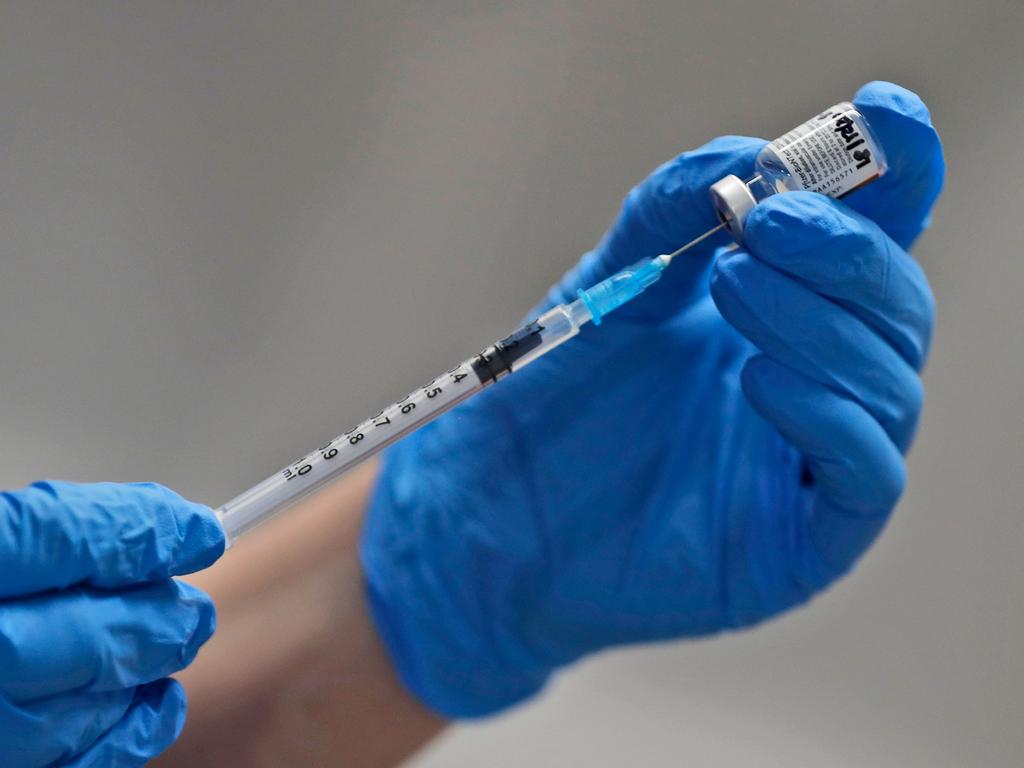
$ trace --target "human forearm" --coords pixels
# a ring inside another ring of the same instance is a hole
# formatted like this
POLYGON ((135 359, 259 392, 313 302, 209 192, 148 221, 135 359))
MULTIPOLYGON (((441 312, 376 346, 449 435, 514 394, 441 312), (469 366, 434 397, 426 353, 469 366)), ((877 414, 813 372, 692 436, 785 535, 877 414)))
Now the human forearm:
POLYGON ((369 464, 239 542, 217 567, 194 579, 213 596, 218 608, 218 632, 194 665, 180 676, 189 696, 188 722, 180 741, 158 765, 219 766, 233 763, 254 766, 304 765, 389 766, 406 757, 443 728, 444 722, 424 708, 400 686, 366 611, 356 542, 377 467, 369 464))

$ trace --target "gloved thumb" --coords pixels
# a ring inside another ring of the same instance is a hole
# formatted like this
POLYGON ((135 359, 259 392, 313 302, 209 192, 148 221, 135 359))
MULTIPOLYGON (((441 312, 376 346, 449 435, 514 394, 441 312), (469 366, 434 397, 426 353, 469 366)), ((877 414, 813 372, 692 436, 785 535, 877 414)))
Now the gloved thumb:
MULTIPOLYGON (((757 138, 727 136, 718 138, 698 149, 682 154, 658 168, 627 195, 615 222, 595 249, 587 254, 549 293, 540 310, 576 298, 577 289, 589 287, 641 259, 671 252, 719 223, 710 200, 709 186, 730 173, 745 179, 752 175, 755 157, 766 142, 757 138)), ((673 314, 706 291, 709 256, 716 248, 731 241, 727 234, 719 232, 673 262, 660 281, 632 302, 616 311, 614 317, 654 323, 673 314)))

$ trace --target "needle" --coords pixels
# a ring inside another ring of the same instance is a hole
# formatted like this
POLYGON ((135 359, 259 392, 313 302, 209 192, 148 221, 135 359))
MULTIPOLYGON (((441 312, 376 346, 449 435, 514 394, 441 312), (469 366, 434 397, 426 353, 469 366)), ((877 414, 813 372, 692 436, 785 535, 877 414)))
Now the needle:
POLYGON ((717 226, 709 230, 683 245, 672 253, 663 255, 660 258, 666 265, 677 256, 697 245, 706 239, 710 237, 719 231, 725 228, 726 224, 722 223, 717 226))

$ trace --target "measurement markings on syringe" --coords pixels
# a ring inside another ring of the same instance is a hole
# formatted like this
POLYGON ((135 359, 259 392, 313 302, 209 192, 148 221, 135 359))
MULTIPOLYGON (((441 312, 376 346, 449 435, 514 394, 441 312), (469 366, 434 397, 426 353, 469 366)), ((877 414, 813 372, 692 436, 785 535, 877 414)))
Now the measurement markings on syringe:
POLYGON ((403 428, 404 424, 417 419, 416 408, 427 400, 433 400, 454 387, 464 389, 462 382, 471 376, 469 366, 463 363, 380 411, 379 413, 340 435, 316 450, 283 469, 281 473, 286 481, 308 475, 318 463, 331 461, 343 453, 346 447, 356 450, 363 448, 362 441, 379 437, 385 440, 394 430, 403 428), (448 381, 439 383, 446 376, 448 381))

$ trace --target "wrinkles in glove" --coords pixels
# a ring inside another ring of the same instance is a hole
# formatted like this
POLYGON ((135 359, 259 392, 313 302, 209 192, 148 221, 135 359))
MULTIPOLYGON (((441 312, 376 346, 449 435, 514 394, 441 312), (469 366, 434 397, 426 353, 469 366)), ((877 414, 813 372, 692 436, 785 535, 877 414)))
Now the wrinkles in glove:
MULTIPOLYGON (((871 83, 853 98, 885 149, 891 167, 885 177, 837 202, 812 193, 784 193, 766 200, 749 215, 741 248, 721 233, 674 262, 657 285, 579 336, 396 445, 386 455, 361 540, 370 609, 403 683, 428 706, 446 716, 481 716, 535 694, 556 669, 608 646, 694 636, 747 627, 799 605, 849 571, 885 524, 905 485, 904 454, 910 446, 923 402, 919 373, 928 353, 934 310, 927 279, 906 250, 925 227, 944 175, 940 142, 923 103, 911 92, 888 83, 871 83)), ((728 173, 747 178, 765 140, 727 136, 673 159, 630 192, 610 232, 550 293, 537 312, 562 301, 639 259, 667 252, 717 224, 707 188, 728 173)))
POLYGON ((173 577, 207 567, 223 553, 225 541, 213 511, 154 484, 138 484, 39 482, 22 490, 0 493, 0 765, 12 768, 35 768, 39 766, 141 766, 174 742, 184 723, 186 700, 181 685, 166 677, 186 667, 215 630, 215 611, 210 597, 173 577))

